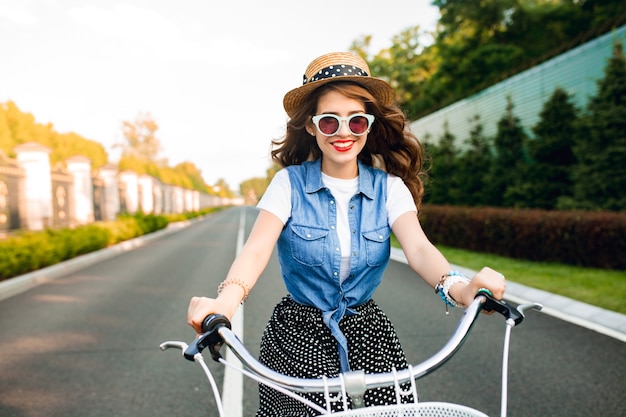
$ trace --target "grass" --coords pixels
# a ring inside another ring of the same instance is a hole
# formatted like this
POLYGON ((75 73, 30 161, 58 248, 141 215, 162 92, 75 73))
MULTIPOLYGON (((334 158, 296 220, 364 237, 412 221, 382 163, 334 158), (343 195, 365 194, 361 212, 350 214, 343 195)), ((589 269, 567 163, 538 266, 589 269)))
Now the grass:
MULTIPOLYGON (((534 262, 508 258, 496 255, 475 252, 443 246, 437 246, 450 263, 474 270, 479 270, 484 266, 488 266, 501 272, 511 281, 531 287, 557 294, 619 313, 626 314, 626 271, 609 270, 543 262, 534 262)), ((393 240, 393 246, 399 247, 398 241, 393 240)))

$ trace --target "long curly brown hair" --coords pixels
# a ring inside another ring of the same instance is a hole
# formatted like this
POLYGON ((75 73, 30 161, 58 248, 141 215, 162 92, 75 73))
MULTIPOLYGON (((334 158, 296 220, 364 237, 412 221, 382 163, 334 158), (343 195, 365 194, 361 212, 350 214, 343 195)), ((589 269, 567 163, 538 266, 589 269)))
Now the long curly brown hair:
POLYGON ((423 149, 417 138, 409 131, 405 114, 395 105, 383 106, 370 92, 360 85, 352 82, 337 81, 325 84, 311 93, 304 103, 287 123, 286 134, 284 138, 272 141, 273 148, 271 152, 272 159, 282 167, 300 164, 308 160, 315 160, 323 156, 316 142, 306 130, 306 125, 311 122, 311 117, 316 114, 318 99, 328 91, 336 91, 350 98, 363 102, 367 113, 375 115, 375 119, 365 145, 358 158, 361 162, 384 170, 403 179, 419 209, 424 192, 423 149))

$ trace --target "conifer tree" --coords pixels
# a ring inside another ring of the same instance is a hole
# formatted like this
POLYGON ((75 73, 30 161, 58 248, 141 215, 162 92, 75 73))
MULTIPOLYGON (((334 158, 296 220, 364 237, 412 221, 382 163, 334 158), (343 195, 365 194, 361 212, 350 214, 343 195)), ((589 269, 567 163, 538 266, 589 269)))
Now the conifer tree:
POLYGON ((439 139, 438 143, 429 147, 430 164, 428 185, 430 189, 428 202, 432 204, 443 204, 458 205, 458 186, 456 183, 455 173, 457 164, 457 152, 454 144, 456 137, 449 132, 447 121, 444 125, 444 133, 439 139))
POLYGON ((564 90, 557 87, 548 101, 546 101, 540 114, 540 121, 533 128, 534 138, 529 141, 528 148, 531 164, 526 175, 529 185, 526 196, 528 207, 548 209, 557 209, 560 201, 571 199, 573 193, 572 170, 575 160, 573 152, 578 114, 572 99, 564 90))
POLYGON ((578 137, 574 151, 577 158, 577 164, 574 171, 575 177, 574 193, 577 200, 591 208, 611 210, 626 210, 626 67, 626 62, 621 43, 616 41, 613 54, 605 68, 605 76, 598 81, 597 94, 588 102, 586 115, 582 119, 582 134, 578 137))
POLYGON ((512 101, 509 96, 505 115, 498 122, 496 135, 494 141, 495 158, 490 172, 488 189, 489 193, 488 197, 490 205, 506 207, 520 206, 518 197, 524 193, 524 174, 527 161, 525 154, 525 145, 527 138, 520 121, 514 114, 512 101))
POLYGON ((488 204, 488 198, 487 191, 485 187, 487 177, 492 161, 492 153, 489 139, 483 133, 483 126, 480 122, 480 116, 476 115, 471 121, 473 125, 469 138, 466 140, 464 150, 458 158, 458 162, 456 173, 459 179, 460 198, 459 201, 462 205, 475 206, 482 206, 488 204))

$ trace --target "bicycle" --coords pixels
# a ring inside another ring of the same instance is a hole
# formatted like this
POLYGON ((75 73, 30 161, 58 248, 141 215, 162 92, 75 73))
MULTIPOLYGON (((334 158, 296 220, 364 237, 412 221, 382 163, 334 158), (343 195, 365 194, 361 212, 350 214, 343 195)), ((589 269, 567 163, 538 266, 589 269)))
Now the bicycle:
POLYGON ((231 329, 230 322, 222 315, 211 315, 204 319, 202 329, 204 333, 189 344, 179 341, 168 341, 159 345, 162 351, 172 348, 181 349, 185 359, 198 363, 204 371, 211 385, 220 417, 224 417, 223 407, 219 391, 210 370, 204 360, 202 352, 205 348, 209 349, 212 359, 225 366, 229 366, 260 383, 264 384, 307 405, 322 415, 330 415, 340 417, 489 417, 479 410, 459 404, 444 402, 420 402, 416 387, 416 381, 438 369, 454 355, 464 342, 481 311, 498 312, 506 318, 502 365, 501 417, 505 417, 507 413, 508 358, 511 329, 522 322, 525 316, 524 312, 529 309, 542 310, 542 305, 535 303, 524 304, 514 307, 502 300, 495 300, 487 290, 480 290, 476 296, 472 304, 467 307, 450 339, 437 353, 419 364, 403 369, 381 374, 366 374, 362 371, 351 371, 332 378, 310 379, 295 378, 278 373, 266 367, 251 355, 231 329), (363 397, 366 389, 395 385, 398 403, 384 406, 363 407, 363 397), (323 392, 326 403, 326 409, 297 394, 307 392, 323 392), (219 352, 224 343, 240 361, 244 368, 237 367, 225 360, 219 352), (343 402, 343 411, 331 413, 331 404, 339 401, 343 402), (410 390, 401 390, 401 384, 410 383, 410 390), (414 402, 402 403, 402 397, 412 398, 414 402), (348 396, 352 402, 353 409, 348 410, 347 400, 348 396))

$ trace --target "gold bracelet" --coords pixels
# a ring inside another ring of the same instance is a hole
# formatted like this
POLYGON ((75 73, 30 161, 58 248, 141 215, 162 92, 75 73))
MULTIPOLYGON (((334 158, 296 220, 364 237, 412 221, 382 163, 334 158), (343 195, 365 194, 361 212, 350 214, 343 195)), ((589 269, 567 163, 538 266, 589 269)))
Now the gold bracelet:
POLYGON ((232 284, 238 285, 244 292, 244 296, 242 300, 241 301, 242 304, 246 301, 249 295, 250 291, 250 289, 244 281, 237 279, 230 279, 222 281, 218 287, 217 292, 218 295, 222 292, 225 287, 232 284))

